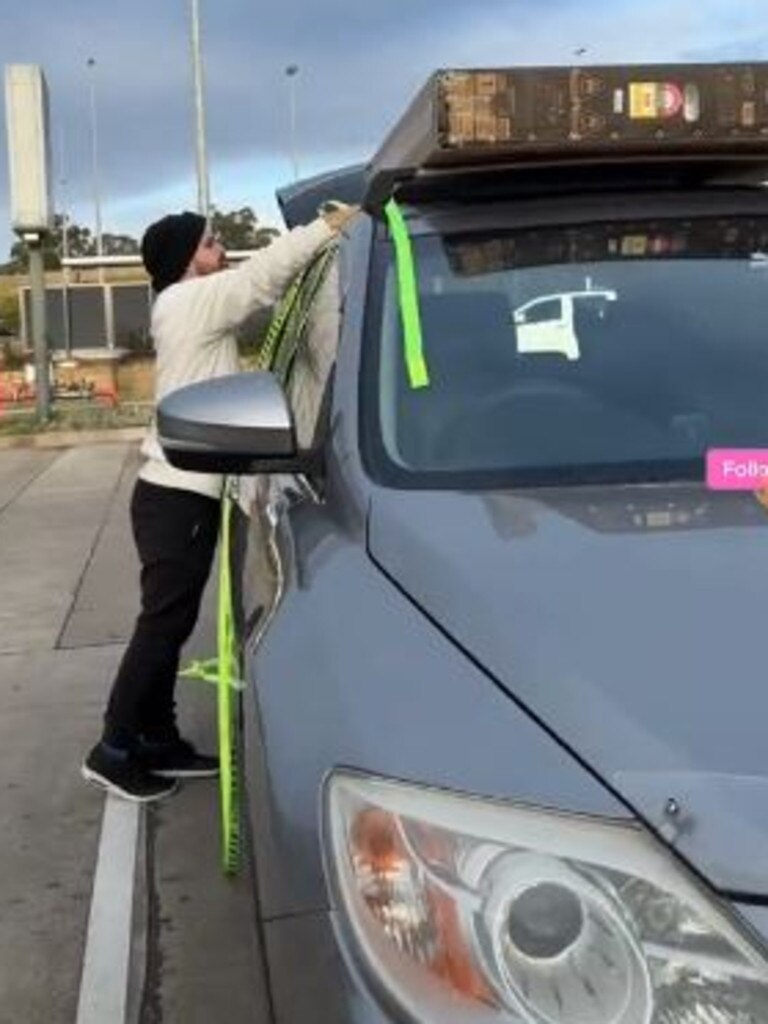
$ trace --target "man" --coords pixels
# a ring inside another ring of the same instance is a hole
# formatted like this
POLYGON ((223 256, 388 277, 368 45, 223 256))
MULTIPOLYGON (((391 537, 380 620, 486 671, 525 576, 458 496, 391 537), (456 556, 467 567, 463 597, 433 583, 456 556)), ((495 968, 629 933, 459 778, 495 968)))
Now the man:
MULTIPOLYGON (((216 549, 223 478, 217 475, 190 473, 169 466, 152 426, 142 448, 144 460, 131 500, 132 528, 141 563, 141 611, 112 687, 101 741, 89 752, 82 767, 83 777, 124 798, 145 803, 172 794, 179 778, 214 776, 218 771, 218 759, 200 753, 180 735, 176 723, 174 693, 181 649, 194 628, 216 549)), ((308 226, 296 228, 233 269, 226 269, 225 250, 210 232, 203 216, 187 212, 166 217, 150 226, 142 241, 142 257, 156 295, 151 326, 156 352, 156 400, 184 385, 238 371, 235 331, 258 309, 274 305, 296 274, 356 214, 356 208, 338 205, 308 226)))

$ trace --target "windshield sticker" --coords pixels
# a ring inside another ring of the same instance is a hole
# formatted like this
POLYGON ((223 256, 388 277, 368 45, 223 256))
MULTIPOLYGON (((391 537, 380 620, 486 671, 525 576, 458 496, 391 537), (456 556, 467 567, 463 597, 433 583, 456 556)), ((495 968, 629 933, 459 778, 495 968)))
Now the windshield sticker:
POLYGON ((399 301, 404 340, 404 355, 410 385, 413 390, 428 387, 430 382, 429 375, 423 351, 423 340, 416 268, 412 245, 405 220, 397 203, 392 199, 387 203, 385 210, 395 248, 399 301))
POLYGON ((683 110, 684 102, 683 90, 676 83, 641 82, 630 84, 630 118, 635 119, 661 119, 674 117, 683 110))

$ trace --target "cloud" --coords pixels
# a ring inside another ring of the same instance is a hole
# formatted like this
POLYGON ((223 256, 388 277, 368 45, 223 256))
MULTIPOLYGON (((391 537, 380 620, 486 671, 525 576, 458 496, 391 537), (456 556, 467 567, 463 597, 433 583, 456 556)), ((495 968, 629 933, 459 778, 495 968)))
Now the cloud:
MULTIPOLYGON (((267 207, 269 191, 289 177, 289 83, 284 72, 290 62, 301 67, 296 80, 298 149, 304 171, 369 156, 430 72, 437 66, 475 66, 572 62, 575 49, 587 47, 586 62, 740 59, 768 55, 763 0, 643 0, 451 0, 391 0, 383 5, 350 0, 282 0, 268 19, 257 0, 200 0, 205 58, 209 153, 212 179, 223 200, 234 196, 241 181, 241 203, 254 196, 267 207)), ((107 228, 124 230, 160 211, 167 196, 190 205, 195 196, 193 112, 187 0, 134 0, 129 4, 104 4, 102 0, 39 0, 25 5, 6 3, 0 46, 0 63, 31 62, 43 64, 51 88, 54 152, 64 159, 67 202, 80 219, 90 218, 91 184, 87 57, 95 57, 99 132, 99 157, 107 228)), ((4 132, 0 146, 0 259, 5 248, 3 227, 7 222, 7 183, 4 132)))

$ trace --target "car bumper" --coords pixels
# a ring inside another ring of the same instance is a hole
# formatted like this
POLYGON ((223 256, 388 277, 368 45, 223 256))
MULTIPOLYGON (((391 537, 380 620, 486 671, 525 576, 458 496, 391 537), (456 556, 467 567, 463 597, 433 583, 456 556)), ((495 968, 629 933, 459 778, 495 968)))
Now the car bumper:
POLYGON ((401 1024, 406 1018, 391 1015, 380 1008, 346 965, 339 951, 330 914, 326 912, 282 919, 265 924, 264 933, 269 981, 275 1020, 283 1024, 401 1024))

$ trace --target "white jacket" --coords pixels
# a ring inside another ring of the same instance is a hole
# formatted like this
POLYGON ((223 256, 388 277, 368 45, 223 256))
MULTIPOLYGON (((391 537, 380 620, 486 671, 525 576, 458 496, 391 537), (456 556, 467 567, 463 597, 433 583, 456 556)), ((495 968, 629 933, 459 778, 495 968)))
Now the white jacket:
MULTIPOLYGON (((235 331, 258 309, 273 306, 280 298, 291 281, 317 250, 333 236, 322 218, 305 227, 299 227, 280 237, 235 268, 181 281, 165 289, 156 300, 152 312, 151 327, 156 353, 155 401, 159 402, 168 393, 188 384, 238 372, 239 366, 235 331)), ((220 498, 223 480, 222 476, 181 471, 169 465, 161 449, 153 422, 142 447, 144 462, 138 476, 151 483, 195 492, 215 498, 220 498)))

